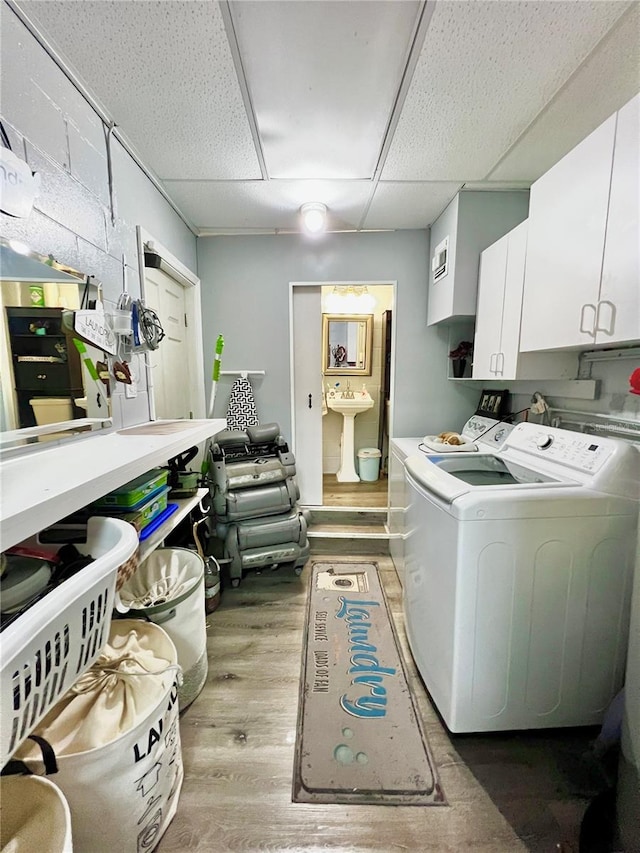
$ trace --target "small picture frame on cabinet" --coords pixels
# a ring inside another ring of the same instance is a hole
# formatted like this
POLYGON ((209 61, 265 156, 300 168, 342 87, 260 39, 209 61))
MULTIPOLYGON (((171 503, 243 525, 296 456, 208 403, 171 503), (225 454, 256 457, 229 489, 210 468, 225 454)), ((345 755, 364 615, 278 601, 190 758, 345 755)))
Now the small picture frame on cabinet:
POLYGON ((484 389, 481 393, 477 409, 475 414, 498 419, 502 418, 508 414, 509 408, 509 393, 508 389, 500 390, 488 389, 484 389))

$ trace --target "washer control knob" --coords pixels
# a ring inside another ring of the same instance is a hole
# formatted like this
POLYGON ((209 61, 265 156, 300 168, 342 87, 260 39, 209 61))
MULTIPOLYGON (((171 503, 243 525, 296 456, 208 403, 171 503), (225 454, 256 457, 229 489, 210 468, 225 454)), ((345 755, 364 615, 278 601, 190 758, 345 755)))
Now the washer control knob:
POLYGON ((544 450, 548 448, 552 445, 554 439, 552 435, 547 434, 540 437, 537 441, 537 449, 544 450))

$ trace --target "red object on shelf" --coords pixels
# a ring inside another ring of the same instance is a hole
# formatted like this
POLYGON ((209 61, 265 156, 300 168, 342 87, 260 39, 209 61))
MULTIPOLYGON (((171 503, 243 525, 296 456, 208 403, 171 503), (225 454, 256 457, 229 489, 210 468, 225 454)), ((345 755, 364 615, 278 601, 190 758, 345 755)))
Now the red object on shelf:
POLYGON ((635 394, 640 395, 640 367, 634 370, 629 377, 630 387, 629 392, 635 394))

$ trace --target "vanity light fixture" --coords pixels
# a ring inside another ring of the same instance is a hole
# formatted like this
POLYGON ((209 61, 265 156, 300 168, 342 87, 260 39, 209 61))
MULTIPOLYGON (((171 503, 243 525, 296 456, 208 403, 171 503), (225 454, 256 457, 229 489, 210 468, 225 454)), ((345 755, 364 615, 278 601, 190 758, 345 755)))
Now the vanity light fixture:
POLYGON ((310 235, 318 235, 325 231, 327 223, 327 207, 324 203, 318 202, 310 202, 303 204, 300 208, 300 213, 303 230, 310 235))
POLYGON ((327 297, 326 309, 329 313, 346 314, 366 314, 373 313, 375 306, 375 298, 369 291, 366 285, 335 285, 332 291, 327 297))

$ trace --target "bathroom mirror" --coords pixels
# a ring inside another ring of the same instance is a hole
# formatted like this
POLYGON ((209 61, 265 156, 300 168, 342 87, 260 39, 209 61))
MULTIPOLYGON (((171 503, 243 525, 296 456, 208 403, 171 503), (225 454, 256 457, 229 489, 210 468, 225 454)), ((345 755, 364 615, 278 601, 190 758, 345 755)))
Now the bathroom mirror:
POLYGON ((63 309, 78 309, 89 286, 89 276, 47 257, 22 247, 16 252, 12 242, 0 237, 0 308, 3 333, 0 342, 0 427, 0 446, 7 448, 60 437, 66 432, 73 434, 81 430, 98 429, 111 426, 110 388, 99 376, 102 365, 107 363, 107 355, 85 341, 73 342, 78 337, 67 329, 62 319, 63 309))
POLYGON ((331 314, 323 314, 323 373, 330 375, 335 374, 372 375, 372 352, 373 314, 359 315, 331 314))

